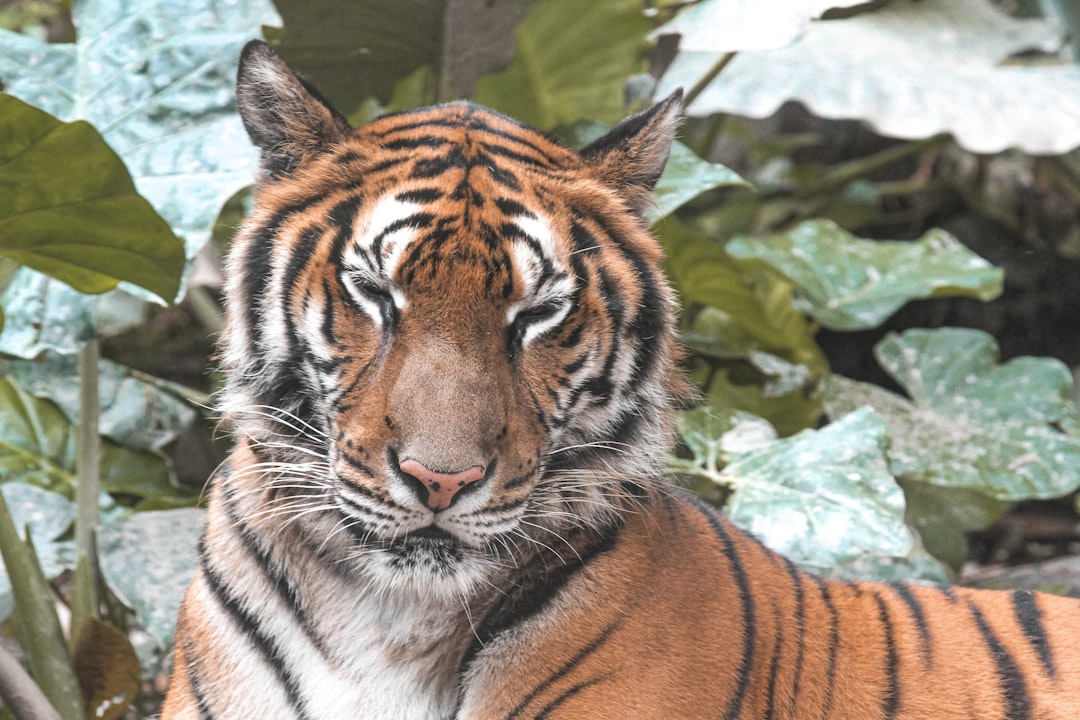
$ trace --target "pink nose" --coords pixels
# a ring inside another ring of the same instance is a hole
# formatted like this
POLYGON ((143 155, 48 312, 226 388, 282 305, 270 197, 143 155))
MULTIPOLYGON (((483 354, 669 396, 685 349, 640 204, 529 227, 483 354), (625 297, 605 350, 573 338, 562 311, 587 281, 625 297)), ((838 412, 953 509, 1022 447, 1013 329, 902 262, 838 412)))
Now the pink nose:
POLYGON ((403 473, 419 481, 426 493, 421 492, 421 499, 428 508, 436 512, 448 508, 456 497, 465 487, 482 479, 486 471, 484 467, 477 465, 456 473, 447 473, 431 470, 416 460, 408 459, 400 462, 399 467, 403 473))

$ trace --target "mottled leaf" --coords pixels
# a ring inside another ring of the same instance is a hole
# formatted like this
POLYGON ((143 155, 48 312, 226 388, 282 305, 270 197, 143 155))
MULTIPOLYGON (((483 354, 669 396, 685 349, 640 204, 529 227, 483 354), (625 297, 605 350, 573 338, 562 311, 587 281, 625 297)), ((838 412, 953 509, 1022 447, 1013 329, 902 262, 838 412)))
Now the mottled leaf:
MULTIPOLYGON (((7 482, 16 481, 33 484, 72 497, 75 480, 75 462, 76 426, 70 423, 59 408, 50 402, 35 398, 9 378, 0 378, 0 415, 5 419, 0 428, 0 476, 7 482)), ((128 450, 106 440, 102 446, 102 487, 109 492, 139 496, 176 494, 170 482, 169 468, 164 458, 152 453, 128 450)))
POLYGON ((20 268, 0 295, 0 306, 4 307, 5 321, 0 337, 0 352, 22 358, 34 358, 48 350, 64 353, 77 353, 81 347, 95 337, 98 298, 84 295, 67 285, 28 268, 20 268))
MULTIPOLYGON (((915 139, 951 132, 963 147, 975 153, 996 153, 1013 146, 1031 154, 1062 154, 1080 145, 1080 64, 1030 65, 1006 62, 1012 55, 1033 49, 1054 51, 1062 44, 1063 29, 1050 19, 1011 19, 986 0, 906 0, 884 3, 879 9, 842 20, 815 23, 791 45, 780 49, 740 52, 688 107, 689 115, 703 116, 718 112, 760 117, 772 115, 783 103, 796 100, 822 117, 864 120, 884 135, 915 139)), ((742 45, 727 36, 693 35, 716 42, 706 49, 696 48, 680 53, 662 78, 657 91, 660 96, 677 87, 692 87, 704 78, 724 55, 742 45)))
MULTIPOLYGON (((65 497, 33 486, 15 482, 5 482, 0 487, 15 525, 21 535, 24 528, 28 530, 44 575, 50 580, 75 566, 75 547, 72 541, 58 539, 67 532, 75 518, 76 512, 75 505, 65 497)), ((14 608, 14 599, 5 567, 0 562, 0 620, 6 619, 14 608)))
POLYGON ((887 241, 858 239, 831 221, 821 219, 807 221, 784 233, 763 238, 737 237, 726 243, 727 253, 742 260, 758 259, 775 269, 796 284, 794 304, 833 330, 857 330, 877 327, 908 301, 930 297, 971 296, 986 300, 996 297, 1002 291, 1003 273, 942 230, 931 230, 915 241, 887 241))
POLYGON ((224 3, 217 0, 191 0, 181 3, 163 3, 152 0, 83 0, 74 4, 73 15, 79 40, 73 44, 47 44, 29 37, 0 30, 0 72, 6 91, 64 120, 82 119, 91 123, 123 160, 134 178, 136 187, 185 241, 189 258, 207 241, 221 204, 251 180, 256 158, 236 113, 233 88, 240 49, 247 40, 258 36, 262 25, 280 22, 269 0, 224 3))
MULTIPOLYGON (((141 450, 159 450, 188 428, 196 416, 195 410, 178 397, 132 375, 130 370, 103 358, 99 365, 100 415, 98 421, 100 433, 126 447, 141 450)), ((9 366, 12 377, 35 396, 51 400, 57 404, 71 423, 79 424, 79 389, 77 356, 50 354, 38 362, 12 361, 9 366)))
POLYGON ((833 376, 826 394, 826 410, 834 418, 861 406, 871 406, 887 420, 893 441, 889 454, 892 471, 896 476, 944 486, 968 488, 1001 500, 1058 497, 1080 486, 1080 439, 1058 428, 1075 422, 1076 409, 1069 396, 1072 380, 1069 369, 1056 359, 1020 357, 998 366, 997 347, 992 337, 980 331, 956 328, 935 330, 910 330, 900 335, 890 334, 874 348, 880 364, 909 395, 908 399, 876 386, 833 376))
POLYGON ((771 0, 767 4, 756 0, 704 0, 689 7, 675 18, 651 33, 653 37, 670 34, 680 35, 679 46, 681 51, 713 51, 721 48, 728 52, 775 48, 789 44, 803 34, 812 21, 833 7, 847 7, 860 4, 866 0, 771 0))
POLYGON ((187 586, 196 572, 198 561, 196 547, 205 522, 205 511, 193 509, 181 509, 138 513, 123 521, 100 526, 98 533, 98 544, 102 573, 111 590, 124 604, 135 612, 140 623, 163 649, 171 646, 180 603, 187 586))
POLYGON ((734 487, 727 510, 732 520, 778 551, 802 564, 823 568, 855 559, 864 554, 903 557, 912 550, 913 537, 904 522, 904 496, 888 469, 884 451, 887 445, 884 422, 874 413, 862 409, 818 431, 809 430, 739 457, 725 468, 722 477, 734 487))

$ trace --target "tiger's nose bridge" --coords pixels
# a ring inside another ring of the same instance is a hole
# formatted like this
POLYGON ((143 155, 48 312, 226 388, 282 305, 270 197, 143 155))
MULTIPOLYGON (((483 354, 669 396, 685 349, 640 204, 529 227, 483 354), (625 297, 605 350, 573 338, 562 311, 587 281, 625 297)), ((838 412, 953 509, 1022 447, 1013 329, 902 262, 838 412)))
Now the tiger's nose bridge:
POLYGON ((438 511, 447 509, 465 488, 484 479, 487 467, 480 465, 475 465, 456 472, 446 472, 430 469, 419 461, 411 458, 400 461, 399 468, 406 478, 411 481, 421 500, 431 510, 438 511))

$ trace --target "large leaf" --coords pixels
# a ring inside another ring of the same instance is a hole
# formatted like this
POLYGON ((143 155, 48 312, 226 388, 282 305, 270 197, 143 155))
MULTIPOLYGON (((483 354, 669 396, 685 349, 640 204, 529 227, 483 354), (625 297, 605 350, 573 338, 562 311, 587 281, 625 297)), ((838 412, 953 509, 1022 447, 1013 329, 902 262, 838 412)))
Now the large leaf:
POLYGON ((910 400, 876 386, 833 376, 826 397, 826 408, 831 417, 839 417, 855 408, 869 405, 887 420, 893 441, 888 455, 894 476, 950 487, 968 488, 1002 500, 1057 497, 1080 487, 1080 439, 1058 428, 1075 424, 1076 409, 1069 396, 1072 379, 1068 368, 1054 359, 1022 357, 997 366, 997 347, 992 337, 980 331, 953 328, 934 330, 910 330, 900 335, 890 334, 875 347, 875 354, 883 368, 908 392, 910 400))
POLYGON ((284 19, 284 29, 266 28, 266 36, 287 61, 310 76, 333 103, 350 114, 371 96, 387 104, 396 83, 421 67, 433 68, 438 79, 438 100, 470 96, 475 77, 502 69, 512 59, 515 24, 536 0, 503 0, 495 4, 487 0, 360 0, 344 3, 328 0, 279 0, 276 4, 284 19))
MULTIPOLYGON (((99 433, 126 447, 143 450, 159 450, 188 428, 196 417, 195 410, 181 399, 132 375, 129 369, 103 358, 99 366, 100 415, 98 419, 99 433)), ((49 353, 42 361, 9 361, 11 376, 34 395, 57 403, 72 424, 79 423, 79 390, 77 357, 72 355, 57 355, 49 353)))
POLYGON ((98 542, 101 570, 112 592, 128 607, 134 610, 140 623, 162 648, 170 648, 175 631, 176 618, 183 595, 198 567, 197 543, 205 522, 205 511, 192 509, 180 509, 137 513, 126 520, 101 526, 98 532, 98 542))
MULTIPOLYGON (((749 188, 750 184, 734 171, 723 165, 704 160, 683 143, 676 141, 672 146, 670 156, 663 173, 656 185, 653 194, 655 203, 649 210, 649 218, 653 223, 668 215, 703 192, 722 187, 735 187, 749 188)), ((610 125, 590 120, 584 120, 556 129, 555 135, 570 147, 579 149, 598 139, 611 129, 610 125)))
POLYGON ((682 143, 677 142, 673 144, 670 157, 663 173, 654 190, 655 207, 650 208, 649 219, 654 222, 670 214, 683 205, 704 192, 721 187, 739 186, 746 187, 750 185, 734 171, 722 165, 707 162, 682 143))
MULTIPOLYGON (((903 138, 924 138, 944 132, 952 133, 963 147, 977 153, 995 153, 1014 146, 1032 154, 1061 154, 1080 145, 1080 68, 1077 64, 1027 66, 1005 62, 1011 55, 1034 48, 1054 51, 1062 42, 1062 31, 1054 21, 1036 19, 1013 19, 996 10, 988 0, 895 0, 874 11, 843 20, 813 23, 807 32, 787 48, 739 53, 690 105, 687 112, 698 117, 720 112, 759 117, 769 116, 785 102, 795 99, 823 117, 865 120, 883 134, 903 138)), ((681 52, 662 78, 658 90, 661 95, 679 86, 692 87, 710 72, 725 54, 739 47, 718 36, 712 47, 681 52)), ((772 3, 757 3, 759 13, 772 12, 772 3)))
POLYGON ((137 192, 125 166, 89 123, 81 121, 65 123, 8 95, 0 93, 0 253, 61 280, 82 291, 96 293, 111 289, 122 279, 148 289, 164 300, 171 300, 177 293, 184 262, 183 246, 164 221, 137 192))
POLYGON ((94 125, 131 171, 137 189, 185 240, 189 258, 207 241, 221 204, 250 181, 256 158, 236 113, 233 87, 239 52, 245 41, 258 36, 261 25, 280 22, 269 0, 227 3, 216 0, 190 0, 179 4, 147 0, 83 0, 74 4, 73 15, 79 40, 73 44, 46 44, 25 36, 0 30, 0 72, 6 91, 64 120, 83 119, 94 125))
POLYGON ((813 339, 815 330, 800 311, 793 307, 793 285, 769 268, 749 266, 732 258, 721 245, 673 218, 668 218, 657 228, 668 254, 667 267, 684 302, 710 306, 720 312, 708 315, 708 322, 694 328, 701 339, 724 340, 741 354, 746 355, 755 350, 764 351, 807 366, 817 375, 827 371, 827 362, 813 339))
MULTIPOLYGON (((1 378, 0 383, 0 415, 5 421, 0 427, 0 477, 5 482, 16 481, 33 484, 72 497, 75 480, 75 459, 76 429, 56 406, 47 401, 39 400, 8 378, 1 378)), ((102 446, 102 486, 106 491, 141 497, 174 496, 168 465, 164 458, 152 453, 131 451, 107 441, 102 446)))
POLYGON ((69 286, 28 268, 19 268, 0 295, 0 307, 4 307, 5 321, 0 337, 0 352, 24 358, 36 358, 40 353, 50 350, 61 353, 77 353, 81 347, 96 336, 98 297, 87 297, 69 286))
POLYGON ((771 0, 767 4, 756 0, 702 0, 650 34, 655 37, 671 34, 680 35, 679 48, 683 51, 713 51, 721 47, 730 52, 783 47, 803 34, 812 20, 819 17, 827 10, 837 7, 848 7, 861 4, 866 0, 771 0))
POLYGON ((830 220, 810 220, 784 233, 764 238, 735 237, 726 246, 728 254, 744 260, 757 259, 766 262, 797 285, 795 305, 833 330, 857 330, 877 327, 906 302, 927 297, 972 296, 986 301, 995 297, 1002 291, 1003 274, 943 230, 931 230, 916 241, 883 241, 858 239, 830 220))
MULTIPOLYGON (((76 510, 74 503, 61 495, 22 483, 3 483, 0 488, 15 525, 21 535, 24 528, 28 531, 44 576, 49 579, 55 578, 63 572, 75 568, 75 549, 73 541, 59 539, 66 534, 75 518, 76 510)), ((0 563, 0 621, 6 619, 14 608, 14 596, 5 566, 0 563)))
POLYGON ((627 114, 622 91, 627 77, 644 69, 644 35, 651 28, 640 0, 611 0, 583 3, 578 0, 545 0, 531 11, 516 29, 517 50, 513 61, 502 73, 481 78, 475 83, 475 100, 503 111, 530 125, 544 130, 585 118, 612 123, 627 114))
MULTIPOLYGON (((916 549, 915 539, 904 522, 904 494, 890 473, 884 452, 887 444, 883 420, 864 408, 818 431, 806 430, 795 436, 765 444, 760 431, 751 431, 755 439, 749 451, 731 453, 732 444, 724 436, 739 429, 744 437, 749 426, 745 419, 726 432, 723 423, 709 422, 706 415, 683 415, 680 429, 694 455, 693 461, 674 461, 676 473, 697 475, 731 489, 726 511, 733 521, 785 556, 821 572, 836 572, 839 567, 859 561, 873 572, 872 558, 904 562, 916 549), (721 470, 715 470, 724 454, 733 459, 721 470), (718 431, 724 433, 710 442, 718 431)), ((942 575, 939 568, 930 573, 934 578, 942 575)))
POLYGON ((63 720, 80 720, 84 717, 81 696, 57 613, 53 592, 35 556, 32 544, 21 539, 1 493, 0 496, 0 549, 15 596, 20 618, 19 628, 23 643, 29 655, 29 662, 34 678, 63 720))

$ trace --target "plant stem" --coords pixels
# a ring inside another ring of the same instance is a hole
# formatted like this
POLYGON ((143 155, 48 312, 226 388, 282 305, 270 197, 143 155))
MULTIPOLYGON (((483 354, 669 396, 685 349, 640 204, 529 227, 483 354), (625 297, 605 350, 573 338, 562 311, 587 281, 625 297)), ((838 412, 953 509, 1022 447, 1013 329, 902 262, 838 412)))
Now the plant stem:
POLYGON ((798 191, 797 197, 809 197, 829 192, 882 167, 886 166, 912 155, 934 151, 944 145, 948 139, 946 135, 937 135, 923 140, 901 143, 870 155, 836 165, 824 172, 816 181, 807 183, 798 191))
POLYGON ((76 502, 77 510, 75 533, 77 560, 84 558, 89 575, 88 582, 85 588, 89 594, 84 600, 82 609, 97 616, 97 560, 95 534, 99 516, 100 470, 101 449, 99 431, 100 402, 98 385, 99 371, 99 342, 95 339, 87 343, 79 353, 80 404, 80 421, 78 429, 76 502))
POLYGON ((17 720, 61 720, 59 713, 52 706, 41 690, 21 665, 15 657, 0 646, 0 698, 17 720))
POLYGON ((726 66, 735 57, 736 53, 730 52, 724 54, 696 84, 686 92, 683 108, 688 108, 692 103, 719 74, 726 66))

